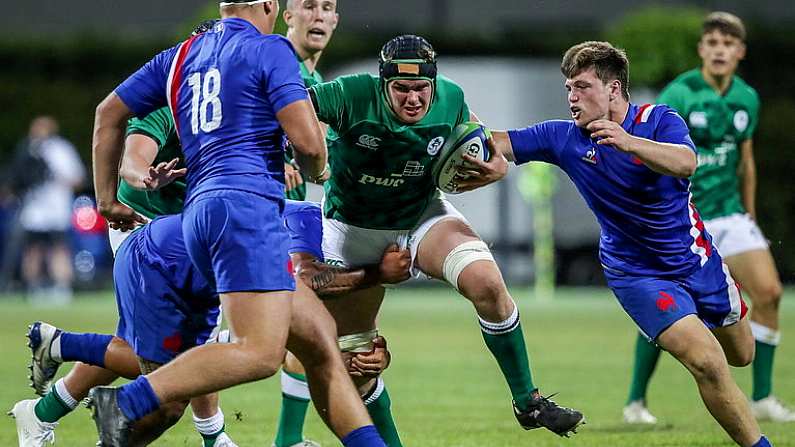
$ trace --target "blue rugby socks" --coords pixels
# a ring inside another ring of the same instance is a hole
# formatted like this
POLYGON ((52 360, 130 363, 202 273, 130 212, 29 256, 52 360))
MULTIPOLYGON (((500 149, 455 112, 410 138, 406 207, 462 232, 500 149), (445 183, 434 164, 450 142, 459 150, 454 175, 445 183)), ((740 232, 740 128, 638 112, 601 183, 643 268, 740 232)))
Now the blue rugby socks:
POLYGON ((51 350, 53 357, 58 358, 63 362, 79 361, 91 365, 105 368, 104 360, 105 352, 113 337, 114 336, 103 334, 81 333, 64 332, 64 330, 53 342, 51 350))
POLYGON ((379 435, 377 430, 374 425, 368 425, 359 428, 351 432, 341 440, 345 447, 386 447, 386 445, 379 435))
POLYGON ((118 397, 118 405, 126 417, 133 421, 139 420, 148 414, 156 410, 160 407, 160 403, 159 399, 152 388, 146 376, 142 375, 135 380, 119 388, 118 397))
POLYGON ((773 447, 773 446, 767 438, 763 435, 757 443, 756 443, 751 447, 773 447))

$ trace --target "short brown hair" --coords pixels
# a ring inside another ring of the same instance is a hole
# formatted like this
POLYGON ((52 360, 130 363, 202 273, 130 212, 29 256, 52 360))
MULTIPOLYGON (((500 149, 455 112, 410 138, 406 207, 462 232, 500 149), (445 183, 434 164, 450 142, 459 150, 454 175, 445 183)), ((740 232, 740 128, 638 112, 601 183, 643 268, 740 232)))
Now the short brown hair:
POLYGON ((702 35, 709 33, 716 30, 724 34, 736 37, 737 38, 744 42, 746 38, 746 29, 741 19, 735 15, 727 12, 717 11, 707 15, 702 24, 702 35))
POLYGON ((564 55, 561 65, 561 71, 566 78, 570 79, 591 68, 595 70, 596 76, 605 84, 613 80, 618 80, 621 84, 622 96, 629 101, 628 72, 628 59, 624 50, 615 47, 608 42, 594 41, 587 41, 570 47, 564 55))

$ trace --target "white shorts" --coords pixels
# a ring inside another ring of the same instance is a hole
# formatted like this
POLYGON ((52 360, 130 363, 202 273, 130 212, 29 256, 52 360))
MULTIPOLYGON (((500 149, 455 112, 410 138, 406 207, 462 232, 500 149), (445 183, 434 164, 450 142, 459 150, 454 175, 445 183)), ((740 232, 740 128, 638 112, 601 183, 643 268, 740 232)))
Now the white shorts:
POLYGON ((108 234, 113 256, 115 256, 119 248, 125 240, 139 228, 139 227, 129 231, 123 231, 115 229, 108 227, 108 234))
POLYGON ((466 223, 466 218, 441 195, 437 195, 432 200, 414 228, 410 230, 383 230, 363 228, 347 224, 334 219, 323 217, 323 236, 322 249, 326 263, 347 268, 376 264, 380 263, 384 251, 388 245, 395 243, 402 249, 409 248, 411 255, 411 273, 414 278, 424 276, 414 265, 419 244, 433 225, 442 220, 451 218, 460 220, 466 223))
POLYGON ((128 237, 132 234, 132 231, 122 231, 108 227, 108 233, 110 244, 114 258, 119 248, 124 241, 128 237))
POLYGON ((714 245, 717 247, 720 254, 724 258, 755 250, 766 249, 769 247, 766 239, 754 220, 747 214, 740 214, 738 213, 727 216, 704 221, 707 230, 712 236, 714 245))

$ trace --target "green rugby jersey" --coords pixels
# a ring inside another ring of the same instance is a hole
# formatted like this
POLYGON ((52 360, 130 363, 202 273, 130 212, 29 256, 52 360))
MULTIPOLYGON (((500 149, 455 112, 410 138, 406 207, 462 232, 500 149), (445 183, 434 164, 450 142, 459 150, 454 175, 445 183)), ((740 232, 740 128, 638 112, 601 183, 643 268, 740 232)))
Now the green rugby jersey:
POLYGON ((691 179, 691 191, 702 218, 707 220, 738 213, 744 213, 737 170, 741 158, 740 149, 741 143, 751 138, 757 126, 760 103, 756 91, 735 75, 725 95, 719 95, 704 79, 699 68, 684 73, 671 82, 658 97, 657 102, 667 104, 678 111, 688 124, 690 135, 698 150, 698 167, 691 179))
POLYGON ((401 230, 412 229, 436 192, 431 172, 440 148, 455 126, 469 120, 469 110, 460 87, 450 80, 441 76, 437 77, 435 96, 427 114, 420 122, 410 125, 401 123, 387 104, 381 89, 379 78, 365 73, 343 77, 312 87, 317 101, 319 119, 331 126, 327 137, 331 178, 325 184, 325 215, 351 225, 367 228, 401 230))
MULTIPOLYGON (((159 215, 182 213, 186 189, 186 184, 183 177, 156 191, 146 191, 135 189, 121 178, 117 194, 118 200, 142 215, 151 219, 159 215)), ((184 158, 170 111, 166 106, 151 113, 142 119, 133 118, 128 121, 126 135, 141 134, 151 138, 158 144, 158 151, 153 165, 179 158, 177 169, 184 168, 184 158)))
MULTIPOLYGON (((300 64, 299 63, 302 80, 307 88, 322 82, 323 82, 323 78, 317 70, 309 72, 304 63, 305 62, 299 60, 300 64)), ((306 184, 302 184, 298 187, 286 192, 286 198, 293 200, 304 201, 306 198, 306 184)), ((288 146, 285 149, 285 162, 290 163, 293 158, 292 148, 288 146)))

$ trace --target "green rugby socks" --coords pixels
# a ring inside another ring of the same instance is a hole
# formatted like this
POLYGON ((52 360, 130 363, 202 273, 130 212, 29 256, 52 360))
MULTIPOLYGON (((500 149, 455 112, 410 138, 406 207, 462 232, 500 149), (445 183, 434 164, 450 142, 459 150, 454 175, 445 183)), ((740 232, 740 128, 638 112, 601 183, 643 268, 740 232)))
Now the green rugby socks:
POLYGON ((638 401, 645 401, 647 392, 648 385, 658 362, 661 350, 658 346, 639 333, 636 340, 635 355, 631 385, 627 403, 638 401))
POLYGON ((780 341, 780 332, 764 326, 751 320, 750 322, 751 329, 755 340, 756 353, 752 365, 753 385, 752 400, 757 401, 768 397, 772 391, 772 378, 775 350, 780 341))
POLYGON ((521 324, 519 318, 518 308, 514 302, 514 310, 509 318, 501 322, 495 323, 489 322, 479 317, 480 326, 484 340, 488 348, 494 356, 507 382, 514 401, 521 410, 527 409, 531 398, 531 393, 537 389, 533 383, 521 324))
POLYGON ((35 404, 34 411, 39 421, 51 423, 56 422, 76 408, 79 402, 70 395, 65 386, 63 377, 57 381, 50 391, 35 404))
POLYGON ((282 404, 279 422, 276 437, 274 443, 275 447, 285 447, 297 444, 303 441, 303 429, 306 415, 311 398, 305 376, 300 374, 288 372, 283 369, 281 374, 282 396, 282 404))
POLYGON ((388 447, 402 447, 402 446, 391 411, 391 400, 385 387, 383 379, 379 377, 373 389, 367 395, 363 396, 365 405, 379 433, 388 447))

